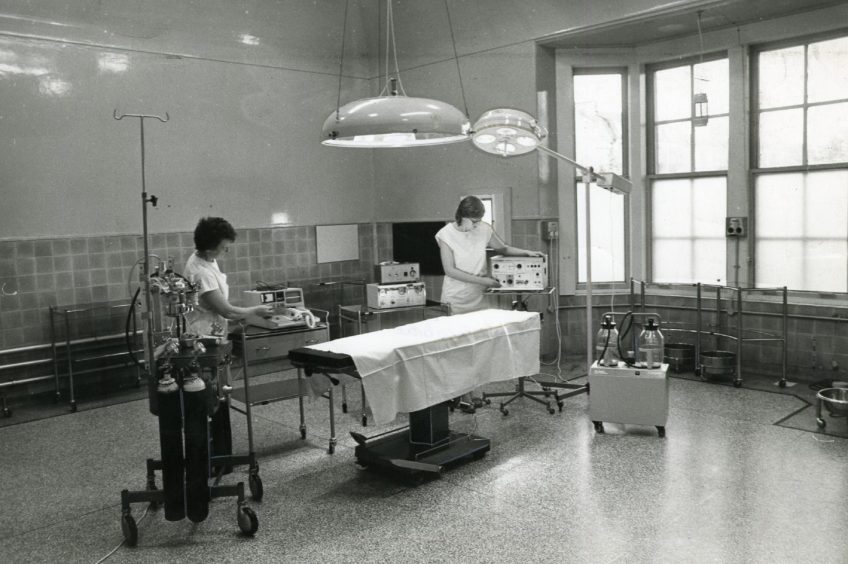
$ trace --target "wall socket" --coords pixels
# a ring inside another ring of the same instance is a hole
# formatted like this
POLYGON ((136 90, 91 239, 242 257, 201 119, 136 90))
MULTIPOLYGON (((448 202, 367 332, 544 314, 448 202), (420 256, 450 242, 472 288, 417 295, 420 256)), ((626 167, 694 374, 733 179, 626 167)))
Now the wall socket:
POLYGON ((542 239, 546 241, 550 241, 558 239, 559 232, 558 231, 558 221, 541 221, 541 233, 542 239))
POLYGON ((747 227, 748 217, 726 217, 726 237, 746 237, 748 231, 747 227))

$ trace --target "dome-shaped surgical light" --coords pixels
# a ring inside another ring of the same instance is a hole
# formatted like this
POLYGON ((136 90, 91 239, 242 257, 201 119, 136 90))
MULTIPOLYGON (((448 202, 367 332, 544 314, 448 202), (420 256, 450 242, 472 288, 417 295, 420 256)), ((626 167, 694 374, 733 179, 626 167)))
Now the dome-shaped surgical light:
POLYGON ((462 112, 450 104, 438 100, 400 95, 389 95, 357 100, 344 105, 326 119, 323 126, 323 144, 330 146, 372 148, 384 148, 448 144, 467 140, 470 132, 470 122, 462 112))

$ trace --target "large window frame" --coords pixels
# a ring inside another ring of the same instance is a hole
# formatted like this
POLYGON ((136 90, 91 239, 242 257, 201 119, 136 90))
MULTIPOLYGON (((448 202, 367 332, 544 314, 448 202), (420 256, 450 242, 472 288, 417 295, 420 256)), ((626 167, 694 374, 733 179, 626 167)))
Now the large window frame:
MULTIPOLYGON (((645 254, 646 278, 655 282, 654 262, 654 226, 656 219, 653 208, 654 185, 657 181, 670 180, 689 180, 715 178, 723 178, 725 185, 725 198, 729 197, 729 159, 724 169, 696 171, 696 131, 694 102, 689 117, 657 121, 655 109, 656 94, 655 89, 655 74, 660 71, 687 66, 691 67, 690 76, 690 93, 696 92, 694 67, 699 64, 727 59, 729 63, 729 54, 727 50, 718 50, 707 54, 668 61, 645 64, 645 70, 646 154, 646 177, 645 212, 647 228, 645 234, 646 239, 645 254), (657 172, 657 143, 656 126, 664 124, 688 121, 690 129, 690 172, 657 172)), ((717 113, 709 112, 709 119, 723 117, 730 120, 730 99, 727 112, 717 113)), ((727 283, 728 257, 725 255, 725 284, 727 283)), ((682 280, 674 282, 668 281, 665 283, 690 283, 682 280)))
MULTIPOLYGON (((621 156, 621 171, 595 171, 598 172, 615 172, 625 177, 630 177, 629 134, 629 86, 629 69, 625 66, 601 66, 579 67, 574 66, 572 70, 571 86, 573 91, 575 80, 579 76, 619 75, 621 80, 621 156)), ((586 291, 585 266, 581 277, 581 265, 585 260, 585 229, 586 219, 580 211, 579 200, 585 195, 582 175, 578 170, 574 177, 575 182, 574 201, 576 216, 577 266, 576 289, 586 291)), ((592 286, 596 289, 625 288, 630 274, 630 255, 628 251, 630 243, 629 196, 615 196, 623 197, 622 238, 622 278, 618 280, 597 280, 593 271, 592 286)), ((592 166, 593 163, 581 162, 577 152, 578 137, 576 113, 576 104, 572 109, 572 136, 574 143, 576 160, 583 166, 592 166)), ((593 265, 597 263, 597 255, 593 249, 593 265)), ((591 190, 593 194, 601 189, 593 186, 591 190)), ((595 215, 595 208, 590 212, 595 215)), ((593 241, 597 240, 593 235, 593 241)))
MULTIPOLYGON (((750 89, 750 168, 751 234, 751 247, 753 259, 752 272, 753 286, 762 287, 765 283, 761 283, 757 274, 757 230, 756 220, 758 207, 757 198, 757 187, 759 179, 769 175, 792 174, 801 174, 806 181, 808 173, 831 171, 848 171, 848 156, 844 161, 821 164, 809 164, 808 131, 808 116, 810 108, 848 102, 848 94, 843 98, 825 101, 810 102, 808 94, 808 52, 811 44, 841 38, 848 38, 848 29, 844 28, 839 30, 798 36, 784 40, 760 43, 751 47, 749 55, 750 65, 749 77, 750 89), (759 55, 764 52, 789 48, 803 46, 803 74, 804 78, 803 91, 803 101, 799 104, 791 104, 774 108, 760 108, 760 80, 759 55), (793 165, 761 166, 760 157, 760 120, 761 114, 784 109, 801 109, 803 114, 801 137, 801 164, 793 165)), ((787 288, 794 294, 820 296, 825 297, 837 295, 845 295, 848 290, 848 280, 846 280, 846 290, 838 291, 792 288, 787 288)), ((801 238, 799 242, 804 243, 807 239, 801 238)))

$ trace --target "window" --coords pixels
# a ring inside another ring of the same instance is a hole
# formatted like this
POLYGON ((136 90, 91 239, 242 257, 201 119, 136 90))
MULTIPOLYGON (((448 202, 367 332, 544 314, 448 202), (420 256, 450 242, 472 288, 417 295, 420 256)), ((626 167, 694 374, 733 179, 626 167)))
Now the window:
POLYGON ((774 48, 765 48, 754 54, 755 95, 754 130, 756 134, 754 156, 756 160, 754 185, 756 238, 755 243, 755 284, 759 287, 785 286, 798 290, 848 292, 848 36, 774 48))
POLYGON ((648 71, 651 102, 649 135, 651 140, 650 176, 651 198, 651 262, 652 280, 656 282, 726 284, 726 258, 725 225, 727 193, 729 98, 729 60, 725 57, 673 66, 659 66, 648 71), (705 93, 707 102, 706 120, 701 119, 695 100, 702 100, 705 93))
MULTIPOLYGON (((626 173, 625 121, 625 107, 626 93, 625 70, 576 70, 574 78, 574 113, 576 162, 600 172, 613 172, 621 175, 626 173)), ((624 197, 593 186, 590 192, 592 259, 592 282, 608 282, 625 281, 625 212, 624 197)), ((578 281, 585 284, 586 278, 585 235, 586 225, 586 212, 585 191, 582 184, 577 185, 578 241, 578 281)))

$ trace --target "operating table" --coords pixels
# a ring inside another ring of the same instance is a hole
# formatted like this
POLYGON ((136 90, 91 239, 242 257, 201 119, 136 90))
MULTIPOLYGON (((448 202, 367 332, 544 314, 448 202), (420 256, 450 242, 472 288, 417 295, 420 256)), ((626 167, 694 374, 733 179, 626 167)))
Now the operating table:
POLYGON ((366 438, 358 433, 351 433, 357 444, 355 455, 359 465, 379 467, 410 475, 438 474, 445 468, 482 456, 491 449, 490 440, 472 434, 452 431, 449 427, 449 404, 452 399, 486 383, 512 379, 539 373, 540 322, 538 313, 498 310, 485 310, 467 314, 435 318, 390 329, 345 338, 291 350, 288 359, 308 376, 324 375, 325 378, 310 378, 314 392, 323 393, 330 386, 354 379, 361 380, 377 423, 387 423, 395 419, 398 413, 409 413, 409 426, 366 438))

